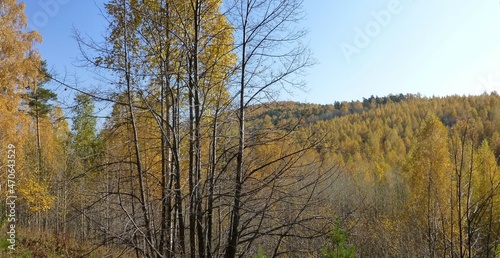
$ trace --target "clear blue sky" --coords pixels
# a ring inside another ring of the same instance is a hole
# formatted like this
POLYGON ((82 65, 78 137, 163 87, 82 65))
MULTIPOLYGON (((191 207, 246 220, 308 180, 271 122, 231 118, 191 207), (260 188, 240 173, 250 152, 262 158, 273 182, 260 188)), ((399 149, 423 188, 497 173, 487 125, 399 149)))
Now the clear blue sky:
MULTIPOLYGON (((306 78, 308 92, 295 91, 294 96, 283 95, 282 99, 326 104, 336 101, 355 100, 372 95, 384 96, 389 94, 410 93, 420 93, 425 96, 435 96, 479 94, 485 91, 500 90, 500 2, 491 0, 478 1, 424 0, 306 0, 304 7, 308 17, 302 24, 311 31, 305 41, 309 43, 318 64, 310 69, 306 78)), ((31 28, 36 29, 42 34, 44 41, 38 48, 51 67, 63 75, 65 70, 70 74, 75 73, 85 82, 91 83, 83 69, 72 66, 79 53, 75 41, 71 36, 73 27, 99 40, 107 24, 98 11, 104 0, 25 0, 31 28), (52 6, 43 6, 39 2, 50 2, 52 6)))

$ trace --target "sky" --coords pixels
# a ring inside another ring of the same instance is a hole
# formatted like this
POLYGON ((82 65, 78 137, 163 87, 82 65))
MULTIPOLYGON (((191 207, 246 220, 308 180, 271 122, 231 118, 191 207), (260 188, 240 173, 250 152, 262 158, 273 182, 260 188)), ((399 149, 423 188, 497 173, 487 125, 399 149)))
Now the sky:
MULTIPOLYGON (((474 1, 430 0, 305 0, 303 5, 306 17, 299 25, 309 29, 309 34, 303 40, 311 49, 318 64, 308 69, 305 77, 306 91, 294 90, 292 95, 283 92, 279 99, 325 104, 341 101, 361 100, 372 96, 385 96, 391 94, 419 93, 425 96, 471 95, 500 90, 500 2, 491 0, 474 1)), ((78 45, 72 36, 74 28, 98 41, 102 40, 107 23, 101 14, 104 0, 24 0, 30 29, 38 30, 44 39, 43 43, 37 46, 50 68, 60 75, 77 75, 80 84, 93 84, 92 76, 76 62, 79 55, 78 45)))

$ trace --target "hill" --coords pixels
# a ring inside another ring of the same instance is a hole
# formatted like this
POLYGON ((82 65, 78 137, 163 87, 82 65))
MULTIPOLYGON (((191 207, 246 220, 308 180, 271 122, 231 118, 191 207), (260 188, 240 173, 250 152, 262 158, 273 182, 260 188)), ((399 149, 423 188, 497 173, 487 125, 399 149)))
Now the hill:
POLYGON ((273 125, 295 123, 307 124, 307 127, 318 132, 318 134, 327 136, 321 148, 336 145, 335 149, 341 149, 346 158, 354 156, 358 150, 365 156, 372 156, 367 145, 384 146, 383 151, 389 152, 400 143, 404 143, 405 155, 410 150, 413 143, 415 134, 426 117, 433 115, 437 116, 444 125, 450 129, 459 121, 466 120, 472 123, 478 134, 478 140, 488 139, 495 151, 496 156, 500 155, 500 137, 498 129, 500 125, 500 98, 495 92, 490 95, 473 96, 423 97, 418 94, 408 94, 390 95, 386 97, 371 97, 362 101, 340 102, 326 105, 286 101, 282 102, 273 102, 256 105, 251 107, 250 116, 253 124, 265 120, 272 121, 273 125))
POLYGON ((347 242, 356 248, 357 255, 369 257, 409 257, 428 256, 435 252, 444 256, 467 255, 482 257, 492 257, 497 252, 500 241, 500 226, 497 222, 500 217, 500 170, 498 166, 500 151, 500 97, 495 93, 478 96, 455 96, 426 98, 415 95, 409 95, 397 102, 388 97, 386 102, 367 105, 362 102, 340 103, 340 109, 332 105, 323 106, 311 104, 283 103, 274 103, 261 113, 261 118, 273 121, 276 125, 283 124, 283 120, 302 120, 308 122, 300 130, 322 138, 316 149, 330 166, 336 168, 336 177, 327 195, 331 202, 334 215, 342 222, 340 227, 348 232, 347 242))

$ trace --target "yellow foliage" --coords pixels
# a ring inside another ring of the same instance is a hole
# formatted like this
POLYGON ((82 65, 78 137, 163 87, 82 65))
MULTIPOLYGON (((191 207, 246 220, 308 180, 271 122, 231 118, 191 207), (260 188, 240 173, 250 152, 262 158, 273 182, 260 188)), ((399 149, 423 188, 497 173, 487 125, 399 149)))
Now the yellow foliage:
MULTIPOLYGON (((24 3, 18 4, 16 0, 3 0, 0 5, 0 48, 0 164, 6 164, 6 146, 13 144, 16 148, 16 169, 18 177, 22 177, 25 169, 25 163, 22 157, 25 153, 23 148, 26 141, 29 123, 28 117, 25 113, 19 111, 26 107, 21 106, 21 99, 27 87, 34 87, 33 82, 40 79, 41 75, 38 70, 40 63, 40 56, 33 46, 41 41, 41 37, 37 32, 31 31, 27 31, 27 19, 24 13, 24 3)), ((1 177, 0 181, 6 182, 5 173, 0 173, 1 177)))
POLYGON ((19 187, 19 192, 28 205, 31 212, 47 211, 54 205, 55 197, 49 193, 48 187, 44 184, 38 183, 32 179, 26 179, 28 180, 23 180, 19 187))

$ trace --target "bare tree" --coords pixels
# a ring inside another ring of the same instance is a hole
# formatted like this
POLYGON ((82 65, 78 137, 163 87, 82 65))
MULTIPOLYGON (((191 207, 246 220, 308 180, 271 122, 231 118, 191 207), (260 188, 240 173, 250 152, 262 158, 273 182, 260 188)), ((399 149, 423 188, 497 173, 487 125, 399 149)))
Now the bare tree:
POLYGON ((235 257, 238 252, 239 239, 245 225, 241 225, 244 191, 246 163, 250 161, 246 154, 247 144, 245 124, 247 120, 246 111, 249 106, 265 97, 270 97, 272 92, 287 86, 300 86, 300 81, 295 80, 298 73, 311 64, 311 58, 306 48, 300 44, 300 40, 306 33, 295 26, 302 17, 301 8, 302 0, 274 0, 270 1, 256 0, 236 0, 228 2, 228 16, 235 29, 235 39, 236 51, 239 57, 238 75, 236 91, 237 107, 238 140, 231 212, 227 244, 225 250, 225 257, 235 257))

